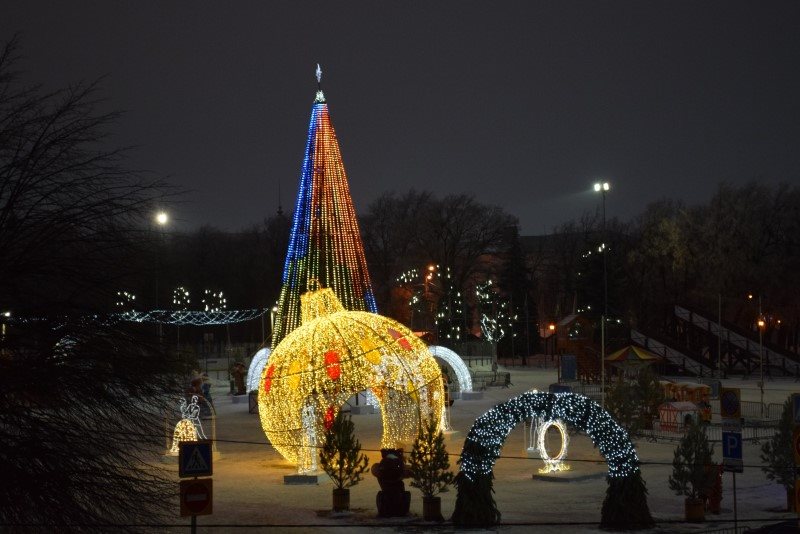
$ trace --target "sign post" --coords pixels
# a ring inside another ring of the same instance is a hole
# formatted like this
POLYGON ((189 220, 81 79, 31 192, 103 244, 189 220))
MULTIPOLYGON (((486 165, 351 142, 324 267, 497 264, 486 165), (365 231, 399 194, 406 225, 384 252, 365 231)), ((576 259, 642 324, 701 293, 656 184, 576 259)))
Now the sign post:
POLYGON ((743 472, 742 445, 742 432, 728 431, 723 430, 722 435, 723 457, 723 462, 724 470, 730 472, 739 473, 743 472))
POLYGON ((194 477, 190 480, 180 480, 180 517, 191 516, 191 534, 196 534, 197 522, 197 515, 211 515, 213 510, 213 478, 196 478, 209 476, 213 475, 213 459, 211 441, 184 441, 179 443, 179 478, 194 477))
POLYGON ((740 425, 741 423, 741 396, 739 388, 721 388, 720 395, 720 414, 724 424, 726 420, 735 421, 740 425))
POLYGON ((723 469, 732 473, 733 479, 733 493, 734 529, 738 529, 738 515, 736 481, 736 473, 743 473, 743 465, 741 417, 741 394, 739 388, 720 388, 720 412, 723 430, 722 434, 723 452, 723 469))
POLYGON ((207 476, 213 475, 213 459, 211 441, 183 441, 179 443, 179 478, 207 476))

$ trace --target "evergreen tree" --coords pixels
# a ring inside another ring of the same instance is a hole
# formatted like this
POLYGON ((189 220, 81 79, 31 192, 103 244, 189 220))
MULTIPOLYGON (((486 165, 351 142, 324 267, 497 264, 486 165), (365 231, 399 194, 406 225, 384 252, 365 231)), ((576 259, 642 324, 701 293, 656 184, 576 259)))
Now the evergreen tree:
MULTIPOLYGON (((792 444, 793 423, 792 419, 793 411, 791 397, 785 401, 780 421, 777 430, 773 435, 771 439, 762 445, 760 457, 764 464, 761 468, 769 480, 773 480, 785 487, 788 494, 793 495, 795 479, 800 476, 800 470, 795 465, 792 444)), ((794 501, 790 498, 789 502, 794 501)))
POLYGON ((490 279, 476 286, 476 296, 480 325, 483 336, 487 341, 494 343, 498 342, 511 332, 513 321, 512 317, 509 313, 509 303, 499 295, 498 286, 490 279))
POLYGON ((442 492, 453 482, 453 475, 449 470, 450 466, 442 431, 437 429, 438 425, 435 418, 431 417, 421 429, 413 445, 410 457, 410 466, 412 474, 411 486, 420 489, 425 497, 433 497, 442 492))
POLYGON ((527 266, 525 255, 519 236, 518 226, 507 227, 505 261, 500 274, 499 285, 509 302, 508 314, 511 318, 511 330, 499 347, 504 353, 511 354, 513 358, 518 355, 522 357, 522 363, 526 364, 526 357, 539 351, 540 345, 538 322, 537 294, 530 270, 527 266))
POLYGON ((447 267, 443 276, 441 271, 437 271, 437 275, 443 288, 443 293, 438 303, 438 310, 436 316, 436 324, 438 333, 439 343, 452 348, 454 344, 462 339, 465 329, 465 315, 464 304, 462 294, 460 289, 456 284, 451 274, 451 268, 447 267))
POLYGON ((354 434, 354 425, 349 416, 345 417, 342 412, 339 412, 330 427, 325 431, 323 444, 320 454, 320 465, 333 482, 337 489, 346 489, 352 487, 362 480, 362 475, 367 470, 368 459, 366 455, 361 453, 361 444, 354 434))
POLYGON ((669 488, 679 495, 683 495, 694 501, 699 500, 708 490, 713 482, 714 474, 707 467, 713 465, 713 446, 709 443, 704 427, 699 423, 693 422, 687 426, 686 434, 681 440, 674 453, 673 466, 673 472, 668 481, 669 488))

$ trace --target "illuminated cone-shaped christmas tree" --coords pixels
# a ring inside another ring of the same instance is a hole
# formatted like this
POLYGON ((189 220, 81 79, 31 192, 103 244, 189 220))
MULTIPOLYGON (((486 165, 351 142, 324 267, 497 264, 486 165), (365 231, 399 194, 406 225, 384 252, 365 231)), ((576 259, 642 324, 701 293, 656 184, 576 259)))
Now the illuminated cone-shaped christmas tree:
MULTIPOLYGON (((308 136, 286 260, 282 280, 282 287, 273 328, 272 341, 273 347, 300 324, 300 294, 309 290, 319 282, 322 286, 331 288, 347 310, 377 312, 359 230, 339 147, 324 95, 319 88, 312 109, 308 136)), ((321 69, 317 66, 318 84, 321 79, 321 69)))

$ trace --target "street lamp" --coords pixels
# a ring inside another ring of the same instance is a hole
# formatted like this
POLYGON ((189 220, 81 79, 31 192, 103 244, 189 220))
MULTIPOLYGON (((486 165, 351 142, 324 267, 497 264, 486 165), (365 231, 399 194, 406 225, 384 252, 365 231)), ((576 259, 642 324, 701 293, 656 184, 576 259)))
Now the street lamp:
POLYGON ((764 402, 764 367, 763 334, 766 323, 762 314, 762 301, 761 296, 759 293, 758 314, 757 324, 759 335, 759 355, 760 377, 760 381, 759 385, 760 391, 761 415, 763 420, 765 407, 764 402))
POLYGON ((601 316, 601 405, 604 409, 605 391, 605 326, 607 314, 607 278, 606 239, 606 194, 610 189, 610 184, 607 182, 598 182, 594 184, 594 192, 601 192, 602 200, 602 238, 601 251, 603 255, 603 313, 601 316))
MULTIPOLYGON (((156 213, 154 219, 157 225, 160 229, 158 237, 158 241, 156 249, 156 270, 155 293, 155 304, 154 308, 158 309, 159 286, 160 280, 160 256, 163 237, 163 230, 169 221, 169 215, 163 210, 156 213)), ((157 332, 160 343, 163 337, 163 326, 160 322, 157 327, 157 332)))
MULTIPOLYGON (((2 323, 0 323, 1 328, 0 329, 0 340, 1 340, 5 339, 6 331, 6 321, 2 321, 2 323)), ((1 314, 3 318, 7 319, 11 317, 11 312, 9 311, 5 311, 1 314)))

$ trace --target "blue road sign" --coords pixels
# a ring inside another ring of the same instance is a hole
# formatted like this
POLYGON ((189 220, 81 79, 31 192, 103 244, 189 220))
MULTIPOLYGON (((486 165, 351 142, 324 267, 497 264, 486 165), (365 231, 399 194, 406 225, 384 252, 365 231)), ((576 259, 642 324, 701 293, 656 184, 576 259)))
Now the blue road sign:
POLYGON ((720 395, 720 414, 722 419, 735 419, 737 420, 741 418, 740 390, 737 388, 722 388, 720 395))
POLYGON ((722 432, 723 462, 723 466, 726 471, 739 472, 743 472, 742 447, 742 434, 739 432, 722 432))
POLYGON ((212 454, 211 441, 184 441, 179 443, 179 477, 183 478, 187 477, 212 476, 212 454))

